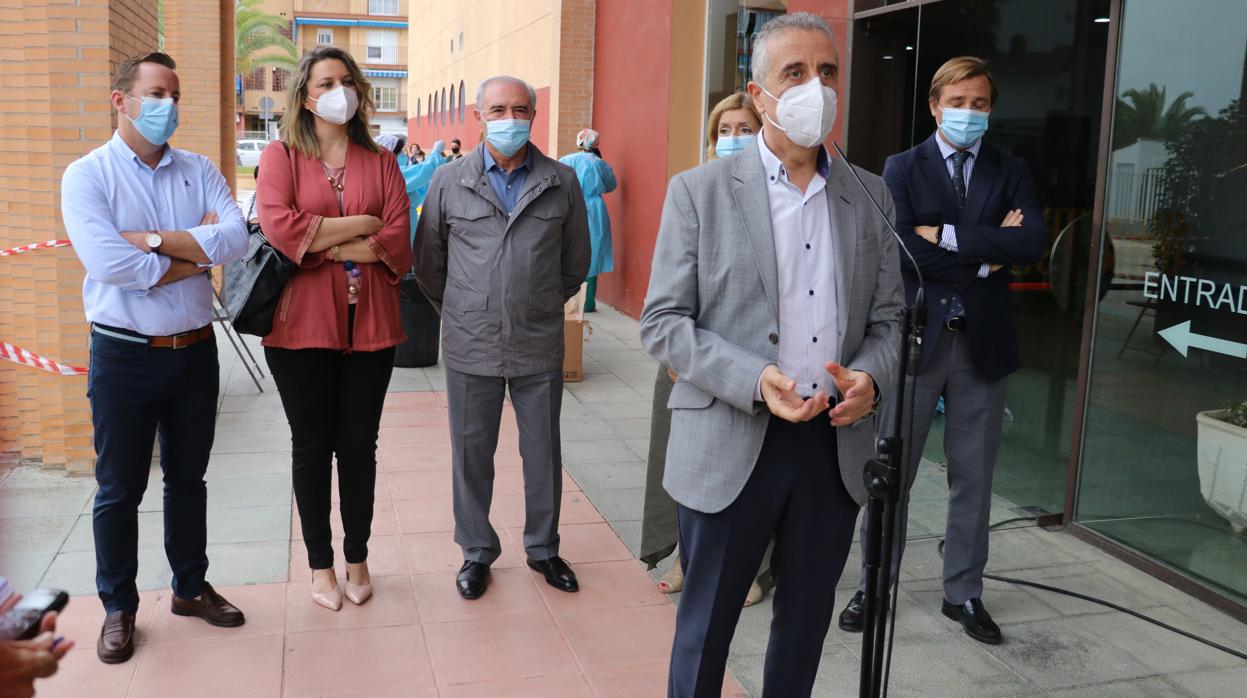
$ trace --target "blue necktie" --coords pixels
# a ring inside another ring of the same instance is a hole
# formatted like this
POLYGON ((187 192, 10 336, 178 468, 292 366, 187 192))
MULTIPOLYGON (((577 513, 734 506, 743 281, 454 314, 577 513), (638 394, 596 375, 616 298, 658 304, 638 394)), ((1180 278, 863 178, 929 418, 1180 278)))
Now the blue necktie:
MULTIPOLYGON (((959 222, 963 213, 966 199, 965 163, 971 154, 967 151, 957 151, 951 156, 953 161, 953 171, 952 182, 956 198, 959 222)), ((945 319, 948 320, 966 315, 965 309, 959 294, 954 293, 951 297, 945 319)))

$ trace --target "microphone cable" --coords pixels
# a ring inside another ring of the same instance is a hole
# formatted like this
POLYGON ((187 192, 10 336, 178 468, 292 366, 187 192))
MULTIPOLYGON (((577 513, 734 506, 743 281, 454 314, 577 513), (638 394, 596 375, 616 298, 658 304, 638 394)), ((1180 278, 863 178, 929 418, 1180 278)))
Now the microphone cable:
MULTIPOLYGON (((1247 660, 1247 653, 1226 646, 1186 630, 1179 628, 1160 620, 1116 603, 1071 590, 1028 580, 992 574, 984 573, 983 578, 1015 585, 1033 588, 1078 599, 1103 606, 1147 622, 1243 660, 1247 660)), ((988 527, 989 532, 994 532, 1004 525, 1021 521, 1034 521, 1036 517, 1020 517, 999 522, 988 527)), ((938 541, 937 551, 942 560, 944 555, 945 539, 941 537, 938 541)))

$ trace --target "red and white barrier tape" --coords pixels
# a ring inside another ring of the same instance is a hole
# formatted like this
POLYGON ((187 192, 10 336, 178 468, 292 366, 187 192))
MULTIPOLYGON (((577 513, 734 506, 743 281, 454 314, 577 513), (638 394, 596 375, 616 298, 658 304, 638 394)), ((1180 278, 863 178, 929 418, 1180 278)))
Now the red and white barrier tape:
POLYGON ((44 242, 38 242, 9 249, 0 250, 0 257, 16 255, 17 254, 34 250, 41 249, 64 247, 72 245, 70 240, 49 240, 44 242))
MULTIPOLYGON (((67 376, 86 375, 88 370, 83 367, 71 366, 49 359, 8 343, 0 343, 0 359, 49 372, 67 376)), ((70 246, 71 242, 67 240, 48 240, 8 249, 0 250, 0 257, 10 256, 35 250, 70 246)))
POLYGON ((0 358, 15 363, 58 374, 68 376, 87 375, 88 368, 66 365, 7 343, 0 343, 0 358))

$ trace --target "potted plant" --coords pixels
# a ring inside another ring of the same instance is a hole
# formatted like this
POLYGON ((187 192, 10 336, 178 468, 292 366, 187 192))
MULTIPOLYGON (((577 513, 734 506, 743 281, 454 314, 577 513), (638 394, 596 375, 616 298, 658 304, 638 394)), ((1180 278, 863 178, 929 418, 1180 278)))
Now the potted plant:
POLYGON ((1209 506, 1228 521, 1235 532, 1241 534, 1247 529, 1247 399, 1232 402, 1227 409, 1201 412, 1196 415, 1198 467, 1201 492, 1209 506))

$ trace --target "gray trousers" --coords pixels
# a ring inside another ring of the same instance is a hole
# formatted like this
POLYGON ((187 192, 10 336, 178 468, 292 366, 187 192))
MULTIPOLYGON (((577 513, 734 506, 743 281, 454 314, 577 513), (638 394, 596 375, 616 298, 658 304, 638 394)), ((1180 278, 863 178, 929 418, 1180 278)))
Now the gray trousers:
MULTIPOLYGON (((906 459, 905 486, 890 573, 895 578, 896 563, 904 549, 908 517, 907 502, 940 396, 945 398, 945 431, 944 438, 949 494, 945 539, 943 578, 945 600, 959 604, 982 595, 982 576, 988 557, 988 528, 992 498, 992 478, 1000 444, 1007 383, 1007 378, 990 381, 983 379, 972 365, 968 344, 964 333, 942 330, 930 363, 916 378, 908 377, 906 392, 913 400, 913 429, 909 430, 910 410, 906 408, 902 435, 905 439, 906 459)), ((890 435, 895 421, 894 406, 885 407, 880 435, 890 435)), ((863 515, 861 523, 861 542, 864 560, 868 520, 863 515)), ((859 590, 865 590, 865 570, 863 566, 859 580, 859 590)))
POLYGON ((519 430, 519 448, 523 463, 526 515, 523 540, 528 557, 536 561, 558 556, 559 539, 558 530, 562 484, 560 440, 560 418, 563 384, 561 371, 511 378, 472 375, 445 368, 451 437, 455 540, 462 548, 465 559, 491 565, 501 554, 500 540, 489 520, 494 478, 494 456, 497 448, 504 395, 509 391, 519 430))

